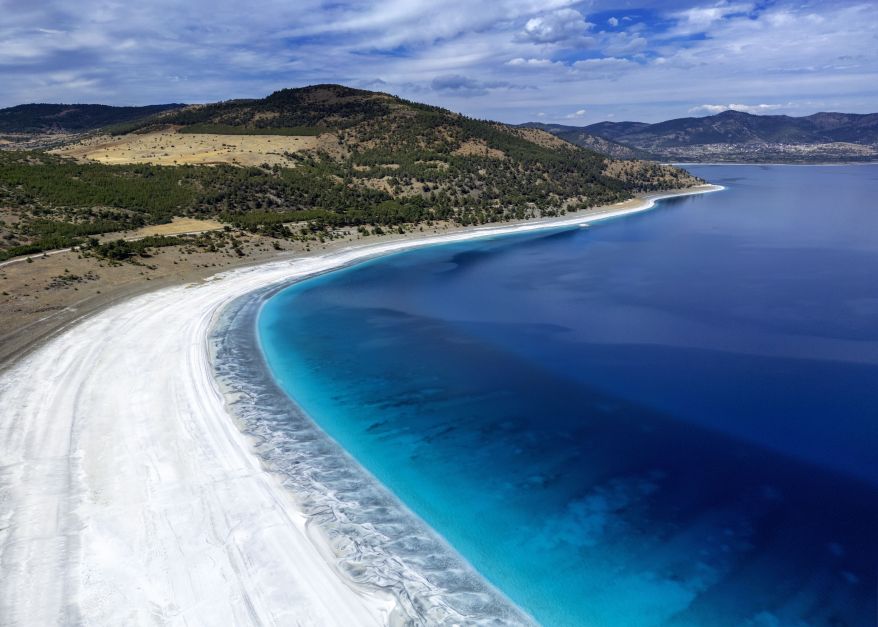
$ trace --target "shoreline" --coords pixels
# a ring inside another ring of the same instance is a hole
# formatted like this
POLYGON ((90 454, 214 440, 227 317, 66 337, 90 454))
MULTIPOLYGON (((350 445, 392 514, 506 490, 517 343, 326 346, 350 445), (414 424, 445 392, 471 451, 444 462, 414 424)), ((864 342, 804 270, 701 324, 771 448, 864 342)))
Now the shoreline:
MULTIPOLYGON (((79 322, 124 300, 165 288, 206 281, 225 272, 286 260, 316 257, 352 247, 372 247, 399 241, 415 241, 473 231, 529 225, 542 225, 595 218, 609 212, 615 213, 622 207, 636 208, 660 198, 717 191, 718 186, 708 185, 691 188, 644 194, 616 204, 596 207, 558 217, 532 219, 465 227, 457 226, 440 230, 383 235, 367 241, 353 243, 343 240, 333 240, 308 252, 304 250, 293 250, 263 254, 227 261, 226 267, 192 267, 188 271, 176 270, 171 274, 151 280, 142 279, 119 286, 104 287, 98 294, 82 295, 78 300, 62 302, 59 306, 47 308, 45 314, 34 315, 27 321, 8 330, 0 327, 0 373, 31 352, 79 322)), ((68 255, 55 252, 49 256, 59 260, 62 267, 75 263, 70 257, 75 251, 67 251, 68 255)), ((44 262, 41 256, 34 255, 35 265, 44 262)), ((1 271, 9 266, 0 266, 1 271)))
POLYGON ((817 166, 821 167, 828 166, 863 166, 878 165, 878 159, 871 161, 835 161, 815 162, 811 163, 807 162, 772 162, 768 161, 762 162, 746 162, 742 161, 716 162, 661 162, 668 165, 679 166, 723 166, 727 165, 732 166, 795 166, 800 167, 817 166))
POLYGON ((385 590, 354 585, 338 569, 336 558, 309 533, 309 521, 294 493, 262 465, 252 437, 242 433, 229 414, 226 399, 214 375, 209 348, 214 326, 235 299, 382 255, 428 245, 583 224, 647 210, 664 198, 720 191, 720 186, 704 186, 675 193, 654 194, 615 205, 546 220, 488 226, 346 247, 224 271, 201 282, 166 286, 84 314, 0 369, 0 401, 6 409, 0 429, 0 449, 7 463, 0 477, 0 498, 7 507, 0 526, 0 550, 9 569, 0 583, 0 623, 33 624, 88 621, 118 623, 179 620, 212 623, 301 622, 313 624, 385 624, 398 618, 399 601, 385 590))
POLYGON ((254 453, 295 497, 309 524, 309 538, 353 587, 390 593, 396 602, 389 623, 395 625, 493 625, 499 621, 511 627, 537 624, 495 587, 452 546, 327 433, 301 407, 280 388, 263 357, 256 323, 263 304, 291 283, 265 287, 238 297, 219 314, 210 336, 211 363, 229 414, 244 434, 252 440, 254 453))

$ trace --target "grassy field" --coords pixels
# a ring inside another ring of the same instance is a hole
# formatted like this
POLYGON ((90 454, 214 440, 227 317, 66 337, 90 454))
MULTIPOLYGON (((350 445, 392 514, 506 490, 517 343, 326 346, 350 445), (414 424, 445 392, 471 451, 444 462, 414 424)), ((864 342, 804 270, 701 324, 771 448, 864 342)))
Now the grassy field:
POLYGON ((99 136, 53 151, 59 155, 111 164, 196 165, 223 163, 242 166, 277 165, 291 165, 283 153, 294 153, 317 148, 321 142, 317 135, 277 135, 245 134, 229 135, 198 133, 179 133, 173 130, 164 130, 158 132, 117 136, 99 136))
MULTIPOLYGON (((126 234, 125 238, 134 238, 154 236, 167 236, 171 235, 199 233, 223 229, 223 224, 215 220, 203 219, 198 219, 183 217, 174 217, 170 223, 146 226, 126 234)), ((112 233, 104 236, 111 239, 116 235, 112 233)))
POLYGON ((240 135, 261 135, 284 136, 316 136, 328 131, 320 128, 302 126, 296 127, 272 128, 255 128, 218 124, 202 123, 184 127, 179 130, 180 133, 195 134, 240 135))

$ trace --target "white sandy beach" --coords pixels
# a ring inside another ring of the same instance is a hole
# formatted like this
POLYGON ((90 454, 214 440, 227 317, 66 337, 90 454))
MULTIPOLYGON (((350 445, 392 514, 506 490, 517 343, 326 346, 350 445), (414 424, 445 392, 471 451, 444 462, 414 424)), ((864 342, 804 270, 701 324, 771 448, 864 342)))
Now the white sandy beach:
MULTIPOLYGON (((429 238, 401 240, 231 271, 199 284, 162 289, 105 309, 75 325, 0 374, 0 625, 99 624, 230 624, 375 625, 393 623, 395 600, 385 593, 356 586, 334 567, 331 548, 306 523, 293 495, 262 466, 229 414, 211 368, 207 338, 220 310, 235 298, 252 290, 321 272, 372 256, 431 244, 585 223, 649 209, 658 197, 596 213, 510 226, 493 226, 429 238)), ((687 193, 721 190, 712 186, 687 193)))

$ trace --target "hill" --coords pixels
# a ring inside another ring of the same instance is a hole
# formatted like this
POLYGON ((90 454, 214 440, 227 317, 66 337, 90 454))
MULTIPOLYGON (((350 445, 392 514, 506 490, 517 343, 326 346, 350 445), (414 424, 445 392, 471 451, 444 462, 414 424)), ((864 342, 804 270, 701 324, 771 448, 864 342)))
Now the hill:
POLYGON ((580 128, 599 137, 614 141, 618 141, 621 137, 635 132, 650 125, 646 123, 629 121, 621 122, 612 122, 606 121, 580 128))
POLYGON ((121 107, 93 104, 24 104, 0 110, 0 133, 78 133, 118 124, 131 122, 135 120, 151 116, 164 111, 185 106, 178 104, 171 104, 136 107, 121 107))
POLYGON ((588 132, 581 127, 556 124, 549 124, 532 122, 519 125, 523 127, 539 129, 552 134, 568 142, 617 159, 648 159, 653 158, 650 154, 642 150, 626 146, 606 137, 588 132))
POLYGON ((54 153, 0 151, 0 206, 6 206, 0 231, 0 256, 69 245, 92 235, 169 221, 175 216, 218 219, 234 227, 283 238, 307 239, 330 238, 342 227, 404 230, 425 222, 441 221, 464 225, 546 216, 624 200, 640 192, 685 187, 701 182, 678 168, 640 161, 618 161, 571 144, 541 130, 512 127, 489 121, 476 120, 439 108, 407 101, 387 94, 331 85, 321 85, 281 90, 259 100, 239 100, 169 109, 61 148, 54 153))
POLYGON ((652 124, 633 122, 604 122, 584 127, 582 131, 655 155, 661 159, 695 161, 841 161, 878 159, 878 114, 819 113, 802 117, 794 117, 783 115, 756 115, 730 110, 712 116, 683 118, 652 124))

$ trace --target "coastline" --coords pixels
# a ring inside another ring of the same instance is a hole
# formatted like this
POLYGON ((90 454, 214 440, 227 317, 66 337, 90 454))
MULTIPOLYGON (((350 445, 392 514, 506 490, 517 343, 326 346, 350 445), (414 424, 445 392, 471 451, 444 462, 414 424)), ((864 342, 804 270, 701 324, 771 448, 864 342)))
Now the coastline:
MULTIPOLYGON (((331 240, 309 251, 303 246, 280 252, 274 251, 264 242, 254 241, 249 256, 231 259, 214 255, 214 263, 188 264, 182 259, 164 259, 164 276, 143 277, 137 266, 114 268, 108 275, 129 275, 121 280, 98 283, 98 293, 84 289, 75 296, 69 294, 56 303, 44 302, 28 315, 7 307, 0 310, 0 373, 43 344, 86 318, 127 299, 164 288, 205 281, 224 272, 279 261, 324 255, 354 246, 371 247, 402 240, 416 241, 464 232, 529 225, 542 225, 597 218, 620 210, 649 208, 655 199, 678 195, 716 191, 717 186, 705 185, 692 188, 644 194, 613 205, 596 207, 554 218, 544 218, 497 223, 478 227, 446 226, 429 231, 371 236, 361 241, 331 240)), ((50 251, 48 259, 35 255, 33 264, 14 264, 18 273, 38 271, 48 262, 57 266, 54 271, 59 273, 69 267, 81 273, 94 268, 84 265, 75 251, 50 251)), ((37 280, 32 276, 23 280, 25 289, 36 289, 37 280)), ((161 248, 151 261, 161 260, 164 256, 161 248)), ((45 298, 46 292, 40 289, 37 293, 45 298)), ((1 266, 0 274, 8 267, 1 266)))
POLYGON ((312 624, 386 624, 399 620, 399 599, 376 586, 357 585, 339 571, 335 555, 313 536, 296 496, 259 462, 252 437, 242 433, 227 413, 227 400, 215 379, 208 348, 215 324, 235 299, 381 255, 427 245, 582 224, 644 211, 663 198, 719 191, 721 187, 705 186, 676 193, 654 194, 615 205, 547 220, 489 226, 343 248, 227 271, 199 283, 165 287, 90 312, 13 361, 0 374, 0 400, 6 410, 0 430, 0 450, 8 461, 0 478, 0 499, 8 506, 0 530, 0 549, 9 568, 0 585, 0 623, 23 624, 88 621, 105 622, 187 621, 252 623, 296 620, 312 624))
POLYGON ((870 161, 829 161, 805 162, 774 162, 766 161, 752 162, 734 161, 724 162, 720 161, 716 162, 662 162, 662 163, 679 167, 688 166, 784 166, 794 166, 798 167, 821 166, 870 166, 878 165, 878 160, 870 161))
POLYGON ((495 624, 529 626, 536 623, 493 586, 451 546, 310 418, 306 412, 279 388, 264 359, 256 324, 263 304, 289 285, 271 286, 240 296, 220 313, 210 337, 210 359, 229 414, 253 444, 253 449, 266 469, 278 477, 285 488, 295 495, 296 502, 308 520, 309 537, 343 577, 359 589, 390 594, 396 603, 387 623, 394 625, 490 625, 495 624))

